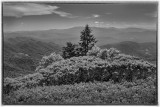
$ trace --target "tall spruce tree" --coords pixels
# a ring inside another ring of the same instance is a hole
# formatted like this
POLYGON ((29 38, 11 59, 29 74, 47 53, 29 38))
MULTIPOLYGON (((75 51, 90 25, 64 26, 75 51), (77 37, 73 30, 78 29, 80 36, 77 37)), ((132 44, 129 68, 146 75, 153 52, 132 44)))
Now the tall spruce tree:
POLYGON ((92 31, 89 26, 90 25, 86 25, 85 28, 81 33, 79 45, 80 45, 82 49, 80 50, 82 50, 81 55, 83 56, 87 54, 88 50, 89 50, 93 47, 96 42, 97 42, 95 37, 91 34, 92 31))

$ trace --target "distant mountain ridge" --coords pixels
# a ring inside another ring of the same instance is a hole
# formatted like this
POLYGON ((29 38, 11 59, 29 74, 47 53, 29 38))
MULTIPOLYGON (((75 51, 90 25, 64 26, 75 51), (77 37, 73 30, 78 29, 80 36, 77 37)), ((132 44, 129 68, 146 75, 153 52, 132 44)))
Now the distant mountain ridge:
POLYGON ((156 62, 157 58, 157 44, 153 42, 137 43, 138 42, 129 41, 126 41, 122 42, 113 44, 109 44, 100 46, 102 49, 105 48, 112 48, 112 47, 117 49, 121 51, 123 53, 130 55, 132 55, 140 57, 151 62, 156 62))
MULTIPOLYGON (((92 32, 95 37, 96 37, 99 42, 98 43, 99 46, 102 45, 114 43, 117 43, 125 41, 134 41, 139 43, 148 42, 155 42, 156 44, 157 34, 156 30, 149 29, 135 28, 118 28, 110 27, 112 28, 107 28, 91 27, 92 32)), ((82 27, 72 27, 74 28, 64 29, 54 29, 38 31, 23 31, 7 33, 4 33, 4 37, 6 38, 13 37, 30 37, 42 40, 48 42, 48 41, 56 43, 60 45, 65 45, 65 43, 69 41, 75 43, 76 43, 79 41, 80 33, 84 28, 82 27)))

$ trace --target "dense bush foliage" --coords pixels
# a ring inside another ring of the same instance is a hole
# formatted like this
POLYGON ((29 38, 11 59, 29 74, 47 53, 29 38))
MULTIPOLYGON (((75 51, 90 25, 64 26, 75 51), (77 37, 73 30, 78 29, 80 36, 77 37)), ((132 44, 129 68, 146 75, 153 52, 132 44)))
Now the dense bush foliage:
POLYGON ((107 49, 101 49, 95 45, 96 46, 92 47, 92 49, 88 51, 87 55, 90 56, 95 56, 105 60, 109 60, 108 61, 119 55, 120 53, 117 49, 113 48, 107 49))
POLYGON ((37 69, 37 73, 27 75, 22 77, 14 78, 5 78, 4 81, 3 92, 5 97, 3 102, 6 104, 156 104, 156 80, 155 73, 156 75, 156 67, 152 64, 137 57, 123 54, 120 54, 119 51, 113 48, 109 49, 104 49, 102 50, 95 46, 87 54, 87 56, 72 57, 69 59, 63 59, 60 55, 53 53, 51 55, 43 57, 37 69), (95 81, 106 82, 104 83, 95 83, 95 81), (54 86, 56 85, 63 85, 61 86, 54 86), (110 81, 107 84, 106 81, 110 81), (81 84, 75 84, 79 82, 81 84), (69 84, 71 85, 64 85, 69 84), (59 91, 55 90, 58 89, 59 91))
POLYGON ((98 56, 98 55, 100 52, 100 48, 95 45, 96 46, 91 47, 93 48, 87 52, 87 56, 98 56))
POLYGON ((73 57, 69 59, 65 59, 65 60, 59 55, 54 53, 48 56, 43 57, 40 63, 39 67, 37 67, 37 73, 24 76, 25 77, 14 78, 16 79, 7 78, 3 81, 5 82, 4 88, 7 89, 5 93, 9 93, 11 91, 16 90, 20 88, 27 87, 33 87, 47 85, 52 85, 71 84, 83 82, 104 81, 112 81, 116 82, 129 81, 134 81, 138 79, 144 79, 148 77, 153 77, 155 74, 156 67, 148 62, 136 57, 128 55, 123 54, 119 54, 119 51, 113 48, 109 49, 102 50, 95 46, 92 50, 88 52, 88 56, 73 57))
POLYGON ((119 51, 114 48, 109 48, 111 49, 101 49, 97 56, 102 59, 105 59, 110 60, 116 56, 118 56, 119 52, 119 51))
POLYGON ((102 59, 91 56, 85 56, 81 57, 73 57, 69 59, 60 61, 53 64, 44 69, 39 71, 46 79, 46 85, 51 85, 70 84, 82 82, 95 81, 93 80, 100 81, 107 81, 112 80, 116 82, 121 82, 122 80, 133 81, 137 79, 144 79, 149 76, 153 76, 155 73, 155 67, 151 64, 145 61, 141 60, 130 60, 128 59, 124 60, 124 57, 120 56, 118 57, 113 61, 102 60, 102 59))
POLYGON ((54 53, 52 53, 48 56, 44 56, 39 63, 39 65, 36 69, 36 71, 42 68, 45 68, 49 65, 57 61, 63 60, 62 56, 59 56, 61 55, 54 53))
POLYGON ((152 79, 147 79, 145 80, 138 80, 134 82, 124 82, 120 84, 118 83, 115 84, 111 82, 98 82, 90 83, 92 82, 86 83, 82 83, 71 85, 51 86, 30 88, 21 89, 16 91, 11 94, 7 95, 4 95, 3 104, 110 104, 108 105, 114 104, 112 105, 119 104, 127 104, 150 105, 156 105, 157 103, 157 98, 156 85, 156 81, 152 79))
POLYGON ((27 88, 25 87, 30 88, 35 87, 39 85, 43 86, 42 85, 44 84, 40 81, 43 81, 43 77, 44 78, 42 74, 38 73, 33 73, 35 74, 29 74, 25 76, 16 78, 8 78, 8 77, 4 79, 3 89, 3 93, 5 94, 9 94, 9 93, 19 89, 20 88, 27 88))
POLYGON ((9 93, 18 89, 22 86, 22 83, 17 80, 13 78, 8 78, 8 77, 4 79, 3 86, 3 94, 9 94, 9 93))
POLYGON ((77 55, 76 50, 77 52, 76 47, 76 45, 71 43, 72 42, 67 42, 66 45, 68 46, 64 47, 63 48, 63 55, 62 53, 63 58, 66 58, 64 59, 72 57, 77 55))

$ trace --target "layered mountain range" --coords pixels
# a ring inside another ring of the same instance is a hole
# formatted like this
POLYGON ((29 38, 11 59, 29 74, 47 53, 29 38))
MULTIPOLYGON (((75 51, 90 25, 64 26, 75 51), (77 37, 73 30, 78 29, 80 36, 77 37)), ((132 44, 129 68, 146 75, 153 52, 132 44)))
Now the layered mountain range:
MULTIPOLYGON (((69 42, 78 43, 80 38, 80 32, 85 28, 81 27, 73 27, 75 28, 65 29, 56 29, 37 31, 25 31, 9 32, 5 32, 3 35, 3 66, 4 76, 7 77, 15 77, 23 75, 30 73, 33 73, 37 65, 41 58, 45 55, 47 55, 53 52, 59 53, 61 52, 62 46, 64 46, 66 42, 69 42)), ((135 28, 104 28, 92 27, 92 33, 96 38, 98 40, 97 45, 101 48, 109 48, 113 47, 118 49, 119 50, 123 53, 140 57, 153 63, 155 63, 157 58, 156 44, 157 32, 156 30, 147 29, 135 28)))

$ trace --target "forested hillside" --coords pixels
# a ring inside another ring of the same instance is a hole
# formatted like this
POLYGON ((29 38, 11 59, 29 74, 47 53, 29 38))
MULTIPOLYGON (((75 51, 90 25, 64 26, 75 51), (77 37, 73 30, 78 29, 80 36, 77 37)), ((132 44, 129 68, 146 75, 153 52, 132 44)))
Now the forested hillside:
POLYGON ((139 43, 131 41, 126 41, 122 42, 114 44, 110 44, 99 46, 102 48, 112 48, 112 47, 117 49, 121 51, 123 53, 131 55, 137 56, 146 60, 150 61, 152 63, 156 64, 157 56, 157 47, 156 45, 158 44, 151 42, 139 43))
POLYGON ((61 48, 59 45, 55 44, 50 42, 50 43, 45 42, 35 39, 34 39, 30 37, 16 37, 14 38, 4 38, 3 45, 3 53, 4 63, 3 67, 4 77, 15 77, 26 74, 33 73, 37 65, 42 57, 42 56, 50 54, 52 52, 60 52, 61 48))

